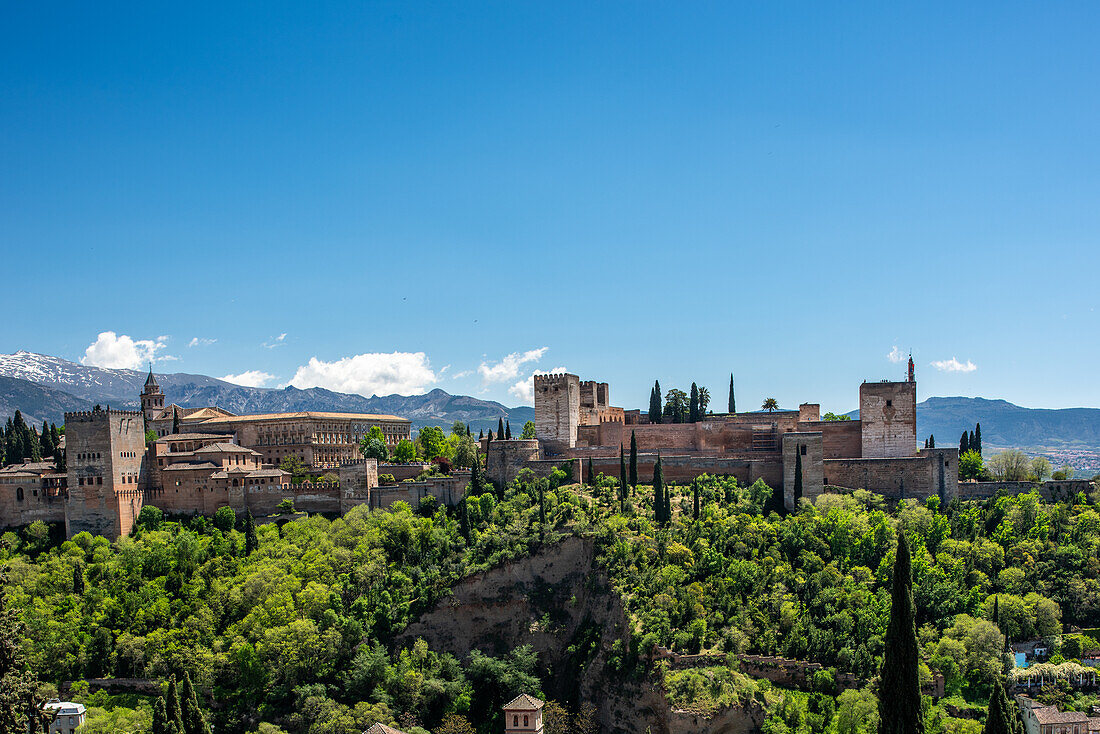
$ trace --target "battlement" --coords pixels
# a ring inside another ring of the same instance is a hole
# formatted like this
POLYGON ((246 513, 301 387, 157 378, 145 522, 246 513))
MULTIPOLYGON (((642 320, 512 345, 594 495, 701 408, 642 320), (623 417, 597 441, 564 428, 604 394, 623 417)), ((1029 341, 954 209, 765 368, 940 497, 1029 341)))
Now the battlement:
POLYGON ((70 422, 81 421, 104 420, 110 416, 114 416, 131 418, 140 417, 143 415, 141 411, 133 411, 113 409, 108 408, 106 409, 81 411, 65 412, 64 417, 66 424, 70 422))
POLYGON ((568 377, 577 377, 568 373, 554 373, 552 374, 536 374, 533 378, 536 385, 542 384, 546 385, 553 384, 559 384, 565 382, 568 377))

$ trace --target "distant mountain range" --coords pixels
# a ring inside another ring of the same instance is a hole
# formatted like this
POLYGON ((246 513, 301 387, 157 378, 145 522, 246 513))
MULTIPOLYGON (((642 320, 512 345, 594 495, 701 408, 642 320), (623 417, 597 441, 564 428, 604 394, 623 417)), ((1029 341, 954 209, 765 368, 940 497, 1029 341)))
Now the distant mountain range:
MULTIPOLYGON (((416 429, 428 425, 448 426, 457 419, 471 425, 474 431, 496 429, 498 419, 509 420, 517 434, 525 421, 534 419, 533 407, 509 408, 497 402, 456 395, 437 389, 423 395, 367 397, 315 388, 255 388, 239 386, 206 376, 181 373, 156 373, 168 401, 187 407, 215 405, 237 414, 315 410, 393 414, 410 419, 416 429)), ((918 404, 918 439, 934 434, 940 446, 957 445, 961 432, 981 422, 984 447, 993 448, 1015 447, 1044 453, 1077 466, 1100 466, 1100 408, 1075 408, 1054 410, 1024 408, 1002 400, 956 397, 931 397, 918 404)), ((95 403, 130 409, 139 408, 139 395, 147 375, 141 371, 92 367, 51 356, 22 351, 0 357, 0 419, 22 410, 28 420, 40 424, 43 419, 61 423, 64 411, 86 408, 95 403)))
MULTIPOLYGON (((501 417, 513 424, 513 431, 520 431, 525 421, 534 419, 533 407, 509 408, 499 403, 466 396, 456 396, 439 389, 415 396, 396 395, 364 397, 360 395, 339 393, 321 388, 300 389, 289 387, 281 389, 244 387, 206 376, 181 373, 154 373, 168 401, 186 407, 214 405, 236 414, 304 411, 308 410, 392 414, 407 418, 418 428, 428 425, 448 426, 457 419, 470 424, 473 430, 495 429, 501 417)), ((93 367, 46 355, 22 351, 0 357, 0 417, 12 415, 19 408, 29 420, 61 423, 64 411, 87 408, 94 403, 128 409, 140 408, 139 396, 148 373, 142 371, 93 367)))

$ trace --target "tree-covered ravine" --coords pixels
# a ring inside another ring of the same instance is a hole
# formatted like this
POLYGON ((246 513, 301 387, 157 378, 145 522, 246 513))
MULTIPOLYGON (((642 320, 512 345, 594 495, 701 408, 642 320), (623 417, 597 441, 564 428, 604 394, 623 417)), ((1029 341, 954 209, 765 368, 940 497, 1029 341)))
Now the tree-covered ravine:
MULTIPOLYGON (((947 696, 922 701, 926 732, 981 732, 991 691, 1006 680, 1005 642, 1045 637, 1053 647, 1052 671, 1100 645, 1090 631, 1100 626, 1100 493, 1052 505, 1034 493, 940 507, 938 501, 889 503, 872 493, 826 494, 790 513, 776 512, 776 494, 762 483, 744 487, 729 477, 704 477, 687 486, 643 485, 621 492, 618 477, 600 477, 591 485, 576 485, 560 470, 547 480, 526 473, 502 491, 476 479, 463 504, 450 510, 431 501, 371 511, 362 506, 337 519, 315 516, 288 522, 251 522, 224 509, 212 518, 169 518, 147 506, 131 536, 113 542, 83 533, 65 542, 40 524, 0 535, 0 564, 5 570, 0 636, 13 649, 5 680, 37 678, 38 697, 52 696, 63 683, 69 699, 88 705, 86 732, 152 732, 157 695, 89 691, 89 678, 150 679, 167 693, 169 678, 193 682, 199 707, 216 733, 357 734, 378 721, 411 733, 500 732, 499 706, 522 691, 539 697, 560 688, 546 677, 568 667, 521 646, 509 652, 475 651, 461 658, 397 636, 464 577, 538 552, 568 535, 582 535, 595 544, 597 561, 627 610, 630 642, 607 649, 605 675, 628 681, 649 680, 664 688, 673 706, 708 714, 752 701, 767 708, 764 732, 876 732, 878 675, 883 659, 899 528, 910 546, 915 624, 922 682, 942 673, 947 696), (823 665, 799 691, 754 678, 742 671, 741 654, 775 655, 823 665), (709 653, 699 667, 669 666, 665 653, 709 653), (839 674, 855 675, 859 683, 838 693, 839 674)), ((547 703, 547 732, 601 731, 594 702, 576 698, 547 703)), ((1098 697, 1058 684, 1042 694, 1065 708, 1086 710, 1098 697)))

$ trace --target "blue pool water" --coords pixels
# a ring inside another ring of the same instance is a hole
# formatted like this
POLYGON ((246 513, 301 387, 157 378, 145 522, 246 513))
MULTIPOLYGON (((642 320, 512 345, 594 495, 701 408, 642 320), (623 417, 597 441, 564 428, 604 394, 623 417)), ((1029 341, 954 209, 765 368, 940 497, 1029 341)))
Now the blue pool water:
POLYGON ((1015 666, 1019 668, 1024 668, 1028 667, 1025 653, 1020 652, 1014 654, 1015 660, 1015 666))

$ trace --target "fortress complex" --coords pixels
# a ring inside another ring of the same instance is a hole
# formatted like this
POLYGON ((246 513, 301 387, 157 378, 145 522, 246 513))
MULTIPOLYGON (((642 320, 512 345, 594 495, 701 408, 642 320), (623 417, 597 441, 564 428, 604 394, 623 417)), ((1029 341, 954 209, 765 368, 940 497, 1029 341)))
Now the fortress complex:
POLYGON ((802 496, 812 500, 828 485, 867 489, 894 498, 939 496, 947 502, 958 494, 958 448, 919 449, 916 434, 916 384, 912 358, 905 381, 864 382, 859 389, 860 419, 848 421, 822 421, 819 403, 804 403, 796 410, 706 415, 696 423, 652 424, 644 413, 611 407, 608 384, 584 381, 572 374, 537 375, 534 379, 536 441, 493 441, 489 446, 489 476, 496 481, 507 481, 524 466, 544 474, 567 459, 579 459, 582 472, 590 457, 595 471, 618 477, 620 445, 629 449, 632 433, 639 449, 639 472, 650 471, 660 453, 665 477, 671 481, 687 481, 704 473, 733 475, 746 485, 760 479, 784 491, 787 507, 795 506, 794 488, 797 465, 801 464, 802 496))
POLYGON ((409 420, 392 415, 322 412, 311 411, 237 416, 217 407, 185 408, 172 404, 165 407, 165 397, 151 370, 141 394, 141 405, 148 427, 160 437, 170 436, 177 415, 181 431, 235 436, 237 443, 255 451, 267 462, 278 464, 288 456, 298 456, 306 465, 316 469, 338 468, 341 464, 360 458, 358 447, 361 440, 374 425, 380 427, 388 447, 394 448, 400 440, 411 438, 411 424, 409 420))

